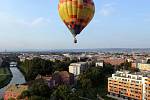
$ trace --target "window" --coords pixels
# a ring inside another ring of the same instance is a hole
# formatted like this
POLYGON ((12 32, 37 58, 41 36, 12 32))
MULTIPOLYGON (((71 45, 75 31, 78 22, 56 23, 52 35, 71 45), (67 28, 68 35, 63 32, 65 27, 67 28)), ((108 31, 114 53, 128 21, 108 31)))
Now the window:
POLYGON ((137 79, 134 77, 132 77, 132 79, 137 79))
POLYGON ((139 81, 136 81, 136 83, 139 83, 139 81))

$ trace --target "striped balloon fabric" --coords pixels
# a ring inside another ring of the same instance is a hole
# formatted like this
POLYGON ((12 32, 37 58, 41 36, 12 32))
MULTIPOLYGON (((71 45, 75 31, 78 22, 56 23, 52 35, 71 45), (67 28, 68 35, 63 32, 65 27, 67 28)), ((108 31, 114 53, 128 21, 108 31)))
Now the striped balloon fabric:
POLYGON ((60 16, 63 21, 69 29, 75 38, 76 36, 76 35, 80 34, 80 33, 88 24, 92 19, 94 15, 95 11, 95 8, 93 0, 60 0, 58 7, 59 13, 60 16))

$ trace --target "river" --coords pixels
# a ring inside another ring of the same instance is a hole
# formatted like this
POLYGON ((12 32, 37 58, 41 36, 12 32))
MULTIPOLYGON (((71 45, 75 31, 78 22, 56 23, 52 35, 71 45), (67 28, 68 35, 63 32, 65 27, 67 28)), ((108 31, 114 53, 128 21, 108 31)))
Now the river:
POLYGON ((0 90, 0 99, 2 97, 7 86, 13 84, 22 84, 26 82, 24 77, 22 73, 21 73, 17 67, 11 67, 10 69, 12 73, 13 76, 12 79, 8 85, 1 89, 0 90))

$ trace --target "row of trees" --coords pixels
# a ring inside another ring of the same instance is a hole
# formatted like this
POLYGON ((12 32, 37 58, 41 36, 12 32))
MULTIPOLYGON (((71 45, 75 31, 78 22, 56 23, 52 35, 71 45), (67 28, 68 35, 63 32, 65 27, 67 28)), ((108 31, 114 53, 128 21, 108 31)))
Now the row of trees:
POLYGON ((9 65, 10 59, 7 57, 3 57, 2 60, 3 60, 0 67, 9 67, 9 65))
POLYGON ((27 81, 34 80, 35 78, 38 74, 45 75, 51 74, 55 72, 56 71, 68 71, 68 67, 70 64, 71 63, 76 61, 71 61, 67 59, 65 60, 67 61, 62 61, 56 60, 55 62, 47 60, 46 60, 39 58, 35 58, 31 60, 27 60, 27 58, 25 61, 21 63, 19 68, 23 73, 27 81))

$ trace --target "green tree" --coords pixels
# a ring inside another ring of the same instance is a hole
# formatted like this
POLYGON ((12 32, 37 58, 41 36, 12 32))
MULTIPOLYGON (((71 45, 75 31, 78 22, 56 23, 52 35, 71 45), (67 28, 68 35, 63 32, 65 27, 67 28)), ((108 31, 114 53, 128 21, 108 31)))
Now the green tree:
POLYGON ((79 95, 79 96, 87 98, 94 100, 98 97, 97 96, 98 93, 102 95, 103 96, 105 96, 107 93, 107 78, 114 73, 114 68, 113 66, 109 64, 105 64, 103 68, 96 67, 92 67, 85 71, 84 73, 79 75, 76 87, 77 91, 77 92, 79 95))
POLYGON ((30 97, 29 100, 50 100, 50 99, 43 97, 34 95, 30 97))
POLYGON ((43 80, 38 80, 34 81, 34 82, 29 88, 30 93, 33 97, 33 95, 38 96, 45 97, 46 98, 50 98, 51 91, 47 84, 45 84, 43 80))
POLYGON ((8 57, 4 57, 6 58, 3 58, 3 63, 2 61, 1 67, 9 67, 9 65, 10 59, 8 57))
POLYGON ((53 92, 51 96, 51 100, 77 100, 78 98, 78 96, 74 93, 71 91, 71 88, 65 85, 61 85, 57 87, 53 92))
POLYGON ((23 91, 19 97, 17 98, 19 99, 23 99, 32 97, 31 96, 31 94, 29 90, 24 90, 26 91, 23 91))

